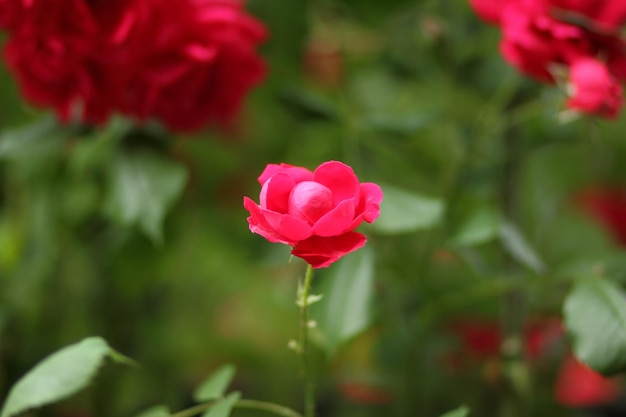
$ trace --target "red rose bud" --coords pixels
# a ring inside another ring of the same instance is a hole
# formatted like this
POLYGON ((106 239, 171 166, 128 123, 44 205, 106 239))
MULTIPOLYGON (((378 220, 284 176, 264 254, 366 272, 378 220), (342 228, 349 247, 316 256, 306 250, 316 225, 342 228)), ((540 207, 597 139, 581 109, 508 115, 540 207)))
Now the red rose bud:
POLYGON ((568 108, 585 113, 596 114, 607 117, 612 118, 616 117, 622 104, 622 88, 615 78, 610 74, 606 65, 595 59, 588 58, 578 60, 572 64, 570 71, 571 96, 567 103, 568 108))
POLYGON ((383 197, 382 189, 374 183, 360 183, 353 171, 349 166, 337 161, 322 163, 313 173, 305 168, 282 164, 268 164, 258 180, 262 186, 259 205, 248 197, 244 197, 244 206, 249 212, 248 223, 251 231, 264 237, 271 242, 283 243, 292 246, 292 254, 303 259, 314 268, 325 268, 345 255, 364 246, 367 238, 362 234, 354 231, 363 221, 371 223, 378 218, 380 210, 379 205, 383 197))

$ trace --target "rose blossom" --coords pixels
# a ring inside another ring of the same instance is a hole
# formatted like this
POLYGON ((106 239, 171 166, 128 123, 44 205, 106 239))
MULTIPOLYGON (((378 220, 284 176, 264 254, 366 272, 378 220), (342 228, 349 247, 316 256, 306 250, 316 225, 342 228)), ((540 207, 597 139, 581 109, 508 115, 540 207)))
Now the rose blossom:
POLYGON ((139 119, 156 118, 174 130, 193 131, 211 122, 226 125, 233 121, 248 91, 264 78, 266 71, 265 64, 256 53, 256 48, 267 36, 264 26, 244 12, 241 2, 234 0, 187 0, 182 2, 163 2, 151 12, 150 19, 137 25, 127 38, 120 43, 119 49, 125 51, 118 65, 121 69, 128 65, 125 76, 118 80, 123 112, 139 119))
MULTIPOLYGON (((572 353, 568 352, 559 369, 554 386, 554 398, 558 403, 572 407, 591 407, 615 402, 620 397, 621 385, 619 379, 604 377, 579 361, 572 353)), ((488 360, 497 358, 501 355, 500 348, 502 341, 502 336, 498 322, 476 318, 464 318, 452 323, 448 330, 458 337, 462 347, 462 354, 470 359, 488 360)), ((552 318, 532 321, 523 330, 524 354, 530 365, 550 355, 556 345, 562 342, 564 330, 559 319, 552 318)), ((456 371, 464 363, 458 359, 463 359, 460 353, 448 358, 456 371)))
POLYGON ((616 243, 626 246, 626 190, 622 186, 612 185, 598 185, 580 190, 574 196, 574 201, 575 205, 591 218, 596 221, 615 239, 616 243))
POLYGON ((616 117, 622 104, 622 89, 616 80, 610 73, 606 65, 601 62, 594 59, 581 59, 572 64, 570 71, 570 83, 572 91, 571 97, 566 104, 568 108, 580 111, 586 113, 593 113, 612 118, 616 117))
POLYGON ((574 93, 566 105, 570 108, 607 117, 615 117, 621 105, 621 89, 616 79, 626 79, 626 61, 625 44, 619 34, 619 29, 626 21, 626 3, 609 0, 469 0, 476 13, 487 22, 499 25, 502 31, 500 50, 506 61, 527 75, 544 82, 555 83, 552 69, 555 64, 569 67, 574 93))
POLYGON ((354 231, 363 221, 371 223, 378 218, 380 210, 379 205, 383 197, 381 188, 373 183, 360 183, 353 171, 349 166, 337 161, 322 163, 313 173, 305 168, 283 164, 268 164, 258 180, 262 186, 259 205, 248 197, 244 197, 244 206, 250 213, 248 220, 250 230, 273 242, 283 243, 292 246, 292 254, 302 258, 314 268, 325 268, 343 256, 364 246, 367 238, 362 234, 354 231))
POLYGON ((256 52, 257 46, 267 37, 264 26, 245 12, 240 0, 185 0, 173 1, 151 0, 0 0, 1 25, 10 31, 4 54, 9 68, 16 78, 24 95, 33 104, 54 109, 63 122, 75 117, 84 122, 99 124, 105 122, 116 111, 139 120, 157 119, 172 130, 185 131, 196 130, 209 123, 228 124, 234 119, 247 92, 261 81, 265 74, 265 65, 256 52))

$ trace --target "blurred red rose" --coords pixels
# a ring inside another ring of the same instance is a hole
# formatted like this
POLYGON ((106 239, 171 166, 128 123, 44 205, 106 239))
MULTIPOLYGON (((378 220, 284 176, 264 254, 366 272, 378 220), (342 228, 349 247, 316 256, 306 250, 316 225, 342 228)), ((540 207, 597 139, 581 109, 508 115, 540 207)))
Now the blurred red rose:
MULTIPOLYGON (((561 404, 574 407, 587 407, 610 403, 618 399, 621 391, 619 380, 605 378, 580 362, 569 352, 558 374, 554 390, 555 399, 561 404)), ((488 360, 499 356, 501 340, 501 333, 497 321, 474 319, 463 319, 452 324, 449 328, 459 338, 467 358, 475 360, 488 360)), ((526 358, 532 363, 544 357, 551 351, 554 344, 563 338, 564 330, 560 320, 554 319, 535 320, 524 328, 524 350, 526 358)), ((451 358, 453 364, 458 365, 465 362, 458 356, 451 358)))
POLYGON ((586 58, 578 60, 573 63, 570 68, 570 80, 571 96, 567 103, 568 108, 586 113, 591 113, 613 118, 617 116, 622 104, 622 89, 618 82, 610 73, 606 65, 598 60, 586 58))
POLYGON ((613 402, 620 397, 621 389, 621 385, 617 379, 613 378, 606 378, 591 369, 579 361, 572 355, 570 354, 565 360, 558 375, 555 387, 555 397, 558 402, 564 405, 572 407, 588 407, 601 405, 613 402))
POLYGON ((576 204, 591 217, 596 220, 622 245, 626 245, 626 189, 615 186, 598 186, 579 191, 575 196, 576 204))
POLYGON ((366 242, 366 238, 363 234, 353 231, 364 221, 371 223, 378 218, 380 210, 379 205, 383 197, 382 191, 379 186, 373 183, 360 183, 353 171, 349 166, 337 161, 331 161, 322 164, 313 172, 301 167, 292 166, 287 164, 269 164, 258 179, 262 187, 259 206, 249 198, 244 196, 244 206, 250 213, 248 219, 250 230, 264 237, 271 242, 283 243, 292 246, 292 254, 303 259, 314 268, 326 267, 345 255, 362 247, 366 242))
MULTIPOLYGON (((558 14, 561 11, 570 12, 591 20, 592 24, 598 27, 598 29, 606 32, 619 30, 626 20, 626 2, 611 0, 550 0, 551 6, 554 13, 558 14)), ((574 14, 571 19, 577 18, 574 14)))
POLYGON ((500 49, 505 59, 519 70, 532 77, 545 82, 554 82, 553 76, 550 71, 550 66, 554 64, 566 64, 578 57, 591 54, 591 45, 582 28, 556 20, 545 13, 545 9, 533 3, 531 5, 523 4, 513 4, 501 11, 502 38, 500 49))
POLYGON ((33 0, 29 7, 22 9, 19 25, 14 26, 4 50, 5 59, 9 68, 14 74, 25 97, 35 105, 54 108, 62 121, 68 121, 71 115, 80 110, 84 120, 97 123, 103 122, 112 110, 112 96, 103 77, 105 71, 103 57, 98 54, 104 47, 101 30, 91 9, 81 0, 69 0, 62 2, 56 2, 49 0, 33 0))
POLYGON ((570 67, 571 82, 574 86, 574 96, 566 103, 569 108, 606 117, 615 117, 621 107, 622 93, 617 79, 626 79, 626 57, 624 41, 620 38, 619 29, 626 21, 626 3, 608 0, 470 0, 470 4, 479 16, 487 22, 499 25, 502 31, 500 50, 505 60, 524 74, 544 82, 553 83, 555 65, 570 67))
POLYGON ((256 52, 257 45, 267 37, 264 26, 246 13, 238 0, 182 0, 175 2, 156 0, 69 0, 61 2, 54 0, 6 0, 0 7, 19 14, 18 18, 8 17, 0 23, 9 29, 9 39, 4 52, 9 67, 17 79, 26 98, 35 105, 53 108, 64 122, 74 117, 82 121, 99 124, 106 121, 113 112, 120 112, 139 120, 158 119, 170 129, 182 131, 196 130, 209 123, 227 124, 234 119, 247 92, 261 81, 265 73, 265 65, 256 52))
POLYGON ((125 76, 118 80, 123 112, 139 119, 157 118, 172 129, 183 131, 195 130, 209 123, 228 124, 233 121, 247 92, 264 78, 266 70, 264 62, 257 55, 256 48, 266 37, 266 30, 260 23, 245 13, 240 2, 233 0, 189 0, 182 2, 164 2, 150 12, 150 18, 138 25, 132 33, 120 43, 116 52, 121 56, 117 65, 120 69, 128 65, 125 76))

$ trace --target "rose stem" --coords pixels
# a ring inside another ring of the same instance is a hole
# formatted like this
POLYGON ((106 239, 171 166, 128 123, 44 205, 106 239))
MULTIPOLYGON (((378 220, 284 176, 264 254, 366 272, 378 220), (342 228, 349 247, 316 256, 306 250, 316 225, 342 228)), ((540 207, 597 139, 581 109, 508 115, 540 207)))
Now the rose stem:
POLYGON ((305 385, 304 390, 304 417, 314 417, 315 413, 315 396, 314 392, 315 388, 312 378, 308 355, 309 345, 308 347, 309 325, 309 295, 313 274, 313 269, 310 263, 307 267, 303 285, 300 287, 298 297, 298 304, 300 308, 300 322, 298 352, 301 359, 302 373, 305 385))

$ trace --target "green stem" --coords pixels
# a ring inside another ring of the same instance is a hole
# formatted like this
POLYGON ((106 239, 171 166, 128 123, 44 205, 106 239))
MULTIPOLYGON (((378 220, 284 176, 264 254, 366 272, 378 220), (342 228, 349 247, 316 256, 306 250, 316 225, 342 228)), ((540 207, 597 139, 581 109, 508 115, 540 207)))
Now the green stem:
POLYGON ((308 341, 309 331, 309 314, 308 310, 309 304, 309 295, 313 274, 313 268, 308 264, 304 281, 299 290, 297 303, 300 308, 300 322, 298 352, 300 356, 302 368, 302 372, 305 385, 304 390, 304 417, 314 417, 315 413, 315 389, 312 377, 308 355, 309 345, 308 341))
MULTIPOLYGON (((234 404, 234 408, 253 409, 264 411, 285 417, 304 417, 295 410, 273 403, 253 400, 241 399, 234 404)), ((210 402, 205 403, 183 410, 171 415, 171 417, 192 417, 210 409, 215 405, 218 400, 215 400, 210 402)))
MULTIPOLYGON (((513 285, 510 290, 503 295, 501 305, 501 325, 502 333, 501 350, 503 375, 504 379, 501 409, 501 417, 519 417, 528 415, 528 403, 530 386, 529 373, 524 358, 524 325, 527 306, 526 292, 523 285, 518 286, 513 285)), ((515 223, 519 217, 519 197, 518 193, 523 150, 515 131, 508 131, 505 137, 505 162, 501 193, 501 201, 506 217, 515 223)), ((503 252, 503 266, 508 276, 509 281, 518 282, 524 277, 519 274, 516 264, 507 253, 503 252)))

